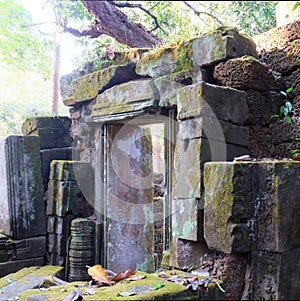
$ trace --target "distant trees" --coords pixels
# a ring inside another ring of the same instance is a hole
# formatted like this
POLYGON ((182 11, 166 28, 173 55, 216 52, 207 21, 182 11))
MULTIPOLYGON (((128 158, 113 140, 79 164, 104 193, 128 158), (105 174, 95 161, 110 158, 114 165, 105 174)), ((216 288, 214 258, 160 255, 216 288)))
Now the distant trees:
POLYGON ((114 43, 117 50, 133 47, 146 48, 156 47, 157 45, 186 40, 218 27, 222 24, 236 27, 250 35, 258 34, 275 26, 275 8, 278 1, 199 1, 195 2, 189 1, 109 1, 45 0, 45 5, 52 6, 55 18, 53 22, 53 31, 47 35, 41 32, 38 24, 33 24, 30 14, 15 0, 0 0, 0 59, 21 69, 33 71, 41 74, 46 78, 53 78, 52 112, 57 113, 59 82, 60 48, 60 36, 63 32, 67 32, 77 37, 79 47, 84 44, 83 53, 76 63, 83 64, 98 57, 108 44, 114 43))

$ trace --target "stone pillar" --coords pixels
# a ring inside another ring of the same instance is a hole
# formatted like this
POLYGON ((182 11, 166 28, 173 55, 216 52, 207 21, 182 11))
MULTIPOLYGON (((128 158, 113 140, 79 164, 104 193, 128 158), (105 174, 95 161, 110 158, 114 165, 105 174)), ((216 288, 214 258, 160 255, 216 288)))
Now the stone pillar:
POLYGON ((69 268, 68 281, 86 281, 92 279, 87 272, 87 266, 93 266, 95 263, 95 222, 84 218, 78 218, 71 221, 71 236, 69 248, 69 268))
POLYGON ((153 185, 152 162, 152 145, 150 132, 143 129, 137 126, 128 125, 120 126, 114 125, 112 126, 108 125, 108 147, 107 170, 107 202, 106 207, 107 223, 106 236, 107 268, 116 271, 131 269, 136 269, 149 272, 154 271, 153 245, 154 235, 153 206, 153 185))
POLYGON ((199 265, 201 256, 207 252, 207 247, 203 235, 203 194, 204 190, 203 181, 204 163, 211 161, 226 161, 238 156, 248 154, 249 136, 248 128, 244 126, 249 114, 244 92, 208 84, 204 82, 200 82, 194 85, 184 87, 177 92, 177 97, 179 125, 175 150, 174 161, 173 187, 172 192, 173 197, 172 210, 172 232, 173 238, 171 250, 170 264, 178 268, 185 268, 199 265), (193 249, 192 254, 200 254, 196 257, 191 256, 186 259, 184 266, 178 264, 185 262, 178 257, 186 249, 193 249))
POLYGON ((39 146, 39 138, 35 136, 30 137, 13 135, 0 142, 0 190, 1 194, 0 211, 0 232, 14 239, 18 240, 41 235, 45 235, 46 224, 45 219, 45 211, 43 199, 43 192, 39 146))

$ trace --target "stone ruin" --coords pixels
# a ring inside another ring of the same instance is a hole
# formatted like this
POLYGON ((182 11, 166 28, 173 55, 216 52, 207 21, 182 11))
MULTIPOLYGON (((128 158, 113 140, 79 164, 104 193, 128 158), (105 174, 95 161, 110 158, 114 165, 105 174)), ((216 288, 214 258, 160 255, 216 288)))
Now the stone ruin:
POLYGON ((2 276, 26 266, 47 264, 65 267, 65 279, 69 281, 88 280, 86 265, 100 264, 106 268, 115 271, 134 269, 150 272, 164 268, 205 271, 223 281, 225 292, 224 298, 230 300, 259 300, 298 299, 300 295, 300 281, 298 276, 300 253, 300 212, 298 182, 300 178, 300 163, 291 159, 291 150, 299 148, 299 108, 300 22, 296 21, 273 29, 252 39, 243 35, 233 28, 221 28, 183 43, 155 49, 134 49, 116 53, 113 60, 91 62, 84 68, 61 78, 61 94, 65 105, 70 107, 70 117, 31 117, 23 123, 23 135, 7 137, 1 144, 0 188, 3 200, 0 204, 0 272, 2 276), (292 103, 291 122, 276 116, 288 100, 292 103), (288 94, 281 94, 289 87, 294 89, 288 94))

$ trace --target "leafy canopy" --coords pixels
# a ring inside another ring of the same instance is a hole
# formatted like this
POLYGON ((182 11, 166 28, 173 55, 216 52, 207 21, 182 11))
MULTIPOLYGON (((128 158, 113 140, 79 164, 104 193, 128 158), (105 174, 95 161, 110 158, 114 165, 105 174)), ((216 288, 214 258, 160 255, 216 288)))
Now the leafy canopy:
POLYGON ((8 64, 12 64, 23 70, 33 71, 41 74, 46 78, 50 77, 52 65, 52 46, 53 42, 51 38, 42 34, 38 30, 37 26, 32 26, 33 22, 30 13, 24 9, 24 7, 15 0, 0 0, 0 60, 8 64))

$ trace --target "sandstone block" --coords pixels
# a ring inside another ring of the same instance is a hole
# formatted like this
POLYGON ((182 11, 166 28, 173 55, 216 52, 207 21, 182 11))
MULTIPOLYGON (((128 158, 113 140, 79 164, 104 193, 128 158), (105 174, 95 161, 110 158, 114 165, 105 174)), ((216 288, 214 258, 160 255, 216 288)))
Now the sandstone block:
POLYGON ((229 122, 227 122, 213 118, 204 116, 188 119, 179 121, 179 130, 178 134, 181 140, 187 139, 202 138, 212 139, 220 141, 227 141, 225 142, 248 147, 249 143, 249 131, 248 127, 235 125, 229 122))
POLYGON ((22 131, 23 135, 29 135, 34 131, 35 131, 40 128, 51 128, 53 129, 64 128, 66 129, 70 127, 71 123, 71 119, 68 117, 31 117, 26 119, 22 125, 22 131))
POLYGON ((97 96, 96 104, 93 107, 92 116, 94 117, 121 113, 133 111, 138 111, 148 107, 151 107, 155 105, 155 100, 159 98, 159 94, 155 95, 156 90, 155 90, 153 85, 153 81, 148 79, 149 80, 141 80, 131 81, 127 83, 121 84, 117 86, 107 90, 97 96))
POLYGON ((43 190, 39 144, 39 138, 35 136, 21 136, 13 135, 0 142, 0 189, 2 199, 0 203, 0 232, 16 240, 37 236, 44 235, 46 227, 45 218, 45 214, 43 198, 43 190))
POLYGON ((172 217, 172 229, 173 237, 175 237, 192 241, 204 241, 203 232, 203 207, 204 207, 202 199, 181 199, 179 200, 174 200, 172 206, 174 206, 172 209, 173 212, 172 217))
POLYGON ((252 40, 240 34, 234 29, 225 29, 223 28, 199 37, 192 40, 187 43, 184 43, 177 46, 173 46, 163 47, 159 49, 150 51, 143 55, 141 59, 137 64, 136 68, 136 72, 141 75, 155 78, 159 77, 182 70, 187 70, 194 67, 212 66, 219 62, 230 58, 239 57, 245 55, 250 55, 257 57, 256 47, 252 40))
POLYGON ((74 96, 73 100, 75 104, 78 103, 95 98, 98 94, 116 85, 132 80, 134 80, 140 77, 135 72, 135 63, 129 63, 131 64, 120 66, 112 66, 105 69, 93 72, 82 77, 77 78, 73 80, 73 86, 74 96))
POLYGON ((210 162, 205 164, 204 171, 204 185, 205 189, 204 200, 204 237, 209 247, 227 253, 235 253, 251 251, 251 244, 250 231, 247 227, 247 222, 252 218, 252 196, 251 185, 253 169, 251 163, 246 164, 242 163, 237 164, 230 162, 223 163, 210 162))
POLYGON ((188 269, 191 267, 198 268, 201 264, 201 262, 209 257, 210 251, 207 246, 205 242, 198 242, 186 240, 178 238, 173 238, 171 242, 170 251, 170 266, 180 269, 188 269))
POLYGON ((249 110, 247 105, 245 92, 240 91, 230 88, 217 86, 203 82, 200 82, 194 85, 184 87, 178 90, 177 96, 178 114, 178 119, 182 120, 183 119, 200 116, 204 116, 214 118, 220 120, 234 123, 240 125, 244 125, 249 116, 249 110))

